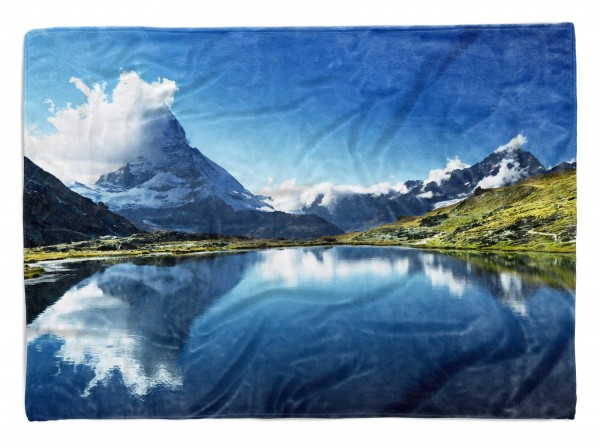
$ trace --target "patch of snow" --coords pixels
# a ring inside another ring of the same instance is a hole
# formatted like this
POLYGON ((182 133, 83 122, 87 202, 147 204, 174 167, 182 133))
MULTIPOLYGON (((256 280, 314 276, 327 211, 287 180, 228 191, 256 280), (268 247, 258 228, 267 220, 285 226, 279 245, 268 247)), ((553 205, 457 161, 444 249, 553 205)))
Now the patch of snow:
POLYGON ((463 197, 461 198, 437 202, 434 206, 433 210, 434 209, 442 208, 448 206, 458 203, 466 199, 463 197))
POLYGON ((151 221, 145 219, 141 221, 146 225, 152 226, 154 227, 158 227, 160 226, 156 224, 151 221))
POLYGON ((417 197, 422 198, 429 199, 433 197, 433 191, 428 191, 424 193, 422 193, 417 195, 417 197))
POLYGON ((259 211, 268 212, 275 212, 275 209, 269 206, 264 206, 260 208, 258 208, 259 211))
POLYGON ((169 172, 161 171, 139 186, 120 191, 110 191, 100 186, 89 187, 81 184, 71 184, 71 190, 96 202, 104 202, 109 209, 116 212, 134 207, 154 208, 158 209, 173 206, 178 206, 214 196, 218 197, 236 211, 247 210, 274 211, 267 202, 256 198, 248 191, 233 191, 238 196, 232 196, 232 192, 227 189, 227 185, 220 184, 196 186, 188 184, 185 180, 169 172))
POLYGON ((163 171, 158 173, 138 187, 143 188, 147 188, 158 187, 163 188, 167 186, 173 186, 185 184, 185 180, 182 179, 171 173, 165 172, 163 171))

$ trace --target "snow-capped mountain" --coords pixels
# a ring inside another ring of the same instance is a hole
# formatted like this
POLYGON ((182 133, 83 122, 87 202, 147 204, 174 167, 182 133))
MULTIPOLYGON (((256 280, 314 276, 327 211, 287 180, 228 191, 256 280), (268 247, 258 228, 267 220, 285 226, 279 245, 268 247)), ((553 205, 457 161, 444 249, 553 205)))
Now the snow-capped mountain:
POLYGON ((149 139, 154 147, 148 148, 148 156, 140 157, 113 172, 102 175, 93 187, 77 183, 70 185, 72 190, 97 202, 102 202, 111 210, 125 217, 142 228, 243 235, 261 237, 295 237, 302 238, 338 234, 342 231, 334 225, 314 215, 293 215, 276 211, 261 198, 246 190, 231 174, 188 144, 184 130, 173 114, 167 111, 152 127, 154 133, 149 139))
POLYGON ((334 200, 329 200, 324 204, 322 195, 317 196, 313 201, 302 208, 301 212, 315 214, 333 223, 346 231, 359 231, 392 222, 404 215, 419 215, 429 210, 455 203, 471 195, 477 188, 488 189, 511 185, 525 178, 546 172, 542 164, 530 152, 522 150, 518 142, 512 141, 498 149, 476 164, 447 172, 436 181, 411 180, 404 183, 404 191, 391 191, 384 194, 354 193, 338 194, 334 200))
MULTIPOLYGON (((337 234, 342 232, 359 231, 392 222, 405 215, 420 215, 430 210, 455 203, 472 195, 476 189, 488 189, 511 185, 522 179, 547 171, 533 154, 522 149, 525 139, 520 135, 472 166, 456 163, 426 180, 413 180, 383 190, 360 192, 348 188, 316 194, 291 214, 275 210, 273 198, 256 195, 247 190, 228 172, 188 144, 183 128, 171 112, 165 112, 164 118, 156 121, 149 139, 152 143, 147 152, 148 156, 140 157, 115 171, 102 175, 93 187, 77 183, 70 186, 72 190, 97 202, 102 202, 111 210, 125 217, 140 228, 243 235, 257 237, 290 237, 303 238, 337 234)), ((574 164, 563 163, 554 170, 575 168, 574 164)))
POLYGON ((442 201, 452 200, 471 195, 476 188, 489 189, 511 185, 525 178, 543 173, 546 170, 533 154, 509 143, 509 145, 503 146, 492 153, 476 164, 462 169, 458 169, 450 172, 448 177, 439 182, 431 182, 421 187, 421 194, 425 194, 436 203, 442 201))
POLYGON ((141 157, 113 172, 102 175, 93 188, 79 183, 71 185, 72 190, 98 201, 102 201, 111 209, 118 211, 143 207, 162 208, 194 203, 207 199, 217 198, 235 211, 250 210, 273 211, 272 207, 248 191, 232 176, 224 169, 206 157, 198 150, 190 147, 187 142, 185 132, 179 122, 172 114, 168 113, 163 120, 159 121, 155 130, 161 137, 152 139, 160 145, 161 152, 153 151, 152 160, 141 157))

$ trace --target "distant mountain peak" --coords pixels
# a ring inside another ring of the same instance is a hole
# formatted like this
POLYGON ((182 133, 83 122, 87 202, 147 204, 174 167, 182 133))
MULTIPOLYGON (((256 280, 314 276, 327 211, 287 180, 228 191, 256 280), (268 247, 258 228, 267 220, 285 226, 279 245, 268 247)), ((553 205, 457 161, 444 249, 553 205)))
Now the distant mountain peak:
POLYGON ((570 162, 562 162, 553 167, 548 170, 548 172, 555 172, 571 170, 576 170, 577 166, 577 165, 576 161, 572 161, 570 162))
POLYGON ((142 228, 269 237, 295 237, 302 238, 338 234, 343 230, 317 216, 293 215, 275 211, 266 201, 266 197, 255 195, 246 189, 228 172, 189 144, 184 129, 172 113, 167 112, 154 122, 144 140, 149 142, 147 154, 125 164, 117 170, 102 175, 93 188, 73 184, 73 190, 97 202, 102 201, 112 210, 123 215, 142 228))
POLYGON ((514 152, 520 150, 525 146, 527 142, 527 138, 522 134, 518 134, 506 144, 499 147, 493 152, 498 154, 505 153, 509 153, 514 152))
POLYGON ((148 156, 141 156, 112 172, 102 175, 96 183, 94 191, 77 190, 94 200, 100 198, 115 210, 146 205, 151 208, 163 206, 178 206, 192 203, 209 198, 218 198, 235 211, 248 210, 267 210, 272 211, 272 207, 246 189, 224 169, 206 157, 197 149, 189 145, 183 128, 172 112, 168 112, 152 125, 152 135, 146 137, 153 145, 148 152, 148 156))
MULTIPOLYGON (((432 209, 467 198, 478 188, 488 189, 511 185, 525 178, 546 172, 545 168, 533 154, 523 149, 527 141, 521 133, 473 165, 466 165, 457 158, 450 160, 445 168, 431 171, 430 180, 407 180, 401 190, 396 187, 382 188, 380 183, 375 193, 369 188, 331 188, 309 197, 293 215, 276 211, 270 203, 275 202, 267 196, 258 196, 245 189, 233 176, 189 144, 184 129, 174 115, 169 111, 155 121, 145 139, 152 143, 146 155, 130 161, 115 171, 102 175, 93 188, 74 184, 73 189, 86 197, 106 203, 111 209, 124 215, 137 225, 151 229, 164 229, 231 234, 258 234, 252 227, 252 222, 271 228, 263 236, 275 235, 288 237, 291 233, 307 235, 305 230, 313 225, 322 226, 315 234, 332 234, 336 231, 357 231, 395 221, 399 215, 420 215, 432 209), (298 222, 312 214, 319 216, 321 222, 311 221, 306 227, 298 222), (290 227, 277 229, 272 225, 276 220, 279 225, 289 220, 290 227), (295 233, 290 228, 299 225, 304 229, 295 233), (244 224, 240 220, 243 212, 248 212, 244 224), (299 220, 293 224, 291 215, 299 220), (265 212, 273 215, 267 219, 265 212)), ((556 169, 569 168, 562 165, 556 169)))
POLYGON ((335 207, 325 207, 317 199, 304 208, 304 212, 312 212, 332 222, 346 231, 355 231, 392 222, 400 215, 419 215, 429 210, 462 200, 472 195, 477 187, 487 189, 511 185, 525 178, 546 172, 545 168, 534 155, 522 149, 527 140, 524 136, 518 135, 510 141, 497 149, 475 164, 454 169, 433 170, 430 174, 430 178, 436 178, 436 181, 410 180, 405 182, 406 192, 402 194, 384 194, 376 197, 366 194, 347 194, 336 197, 335 207))

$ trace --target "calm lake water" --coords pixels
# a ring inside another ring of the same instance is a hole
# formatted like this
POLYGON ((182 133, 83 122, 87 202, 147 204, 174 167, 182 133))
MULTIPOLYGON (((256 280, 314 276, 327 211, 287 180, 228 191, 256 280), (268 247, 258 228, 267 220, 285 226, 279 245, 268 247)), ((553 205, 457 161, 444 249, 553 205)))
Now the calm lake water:
POLYGON ((26 408, 29 419, 145 417, 158 418, 223 417, 396 416, 573 417, 575 409, 574 321, 574 260, 559 256, 505 256, 463 253, 457 256, 397 247, 295 248, 193 257, 158 257, 141 259, 63 263, 51 281, 32 281, 26 286, 28 321, 26 408))

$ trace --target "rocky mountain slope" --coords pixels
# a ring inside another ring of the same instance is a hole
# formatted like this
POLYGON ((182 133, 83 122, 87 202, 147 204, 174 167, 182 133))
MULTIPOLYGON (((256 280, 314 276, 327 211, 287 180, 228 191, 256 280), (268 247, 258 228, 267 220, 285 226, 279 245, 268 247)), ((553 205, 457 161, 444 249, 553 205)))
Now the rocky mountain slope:
MULTIPOLYGON (((507 145, 498 149, 479 162, 466 168, 453 170, 438 181, 425 182, 421 180, 411 180, 404 184, 409 189, 407 193, 391 192, 384 194, 348 194, 339 196, 325 206, 322 202, 323 196, 317 197, 314 202, 304 208, 302 212, 315 214, 337 225, 345 231, 361 231, 395 221, 401 215, 419 215, 434 208, 457 202, 473 194, 477 187, 494 188, 513 184, 520 180, 546 172, 545 168, 530 152, 522 150, 520 147, 507 145)), ((569 169, 566 165, 560 168, 569 169)))
POLYGON ((71 189, 97 202, 102 201, 113 211, 124 216, 140 227, 149 230, 172 230, 190 232, 201 232, 258 237, 308 238, 342 233, 338 227, 314 215, 294 215, 276 211, 261 198, 248 191, 224 169, 206 157, 198 150, 188 144, 185 133, 179 122, 170 112, 166 112, 164 118, 153 126, 154 137, 149 139, 158 146, 149 151, 149 157, 141 157, 113 172, 102 175, 93 187, 80 184, 71 185, 71 189))
POLYGON ((574 252, 576 244, 576 170, 568 169, 528 178, 512 186, 487 190, 479 189, 472 197, 447 207, 436 209, 418 217, 413 216, 400 218, 396 222, 356 234, 342 236, 340 240, 356 243, 392 244, 437 248, 481 249, 498 250, 533 250, 563 252, 574 252))
POLYGON ((103 235, 128 236, 139 230, 126 219, 110 211, 102 204, 98 204, 72 191, 54 176, 42 169, 25 157, 24 162, 24 243, 25 247, 34 247, 89 239, 103 235))

